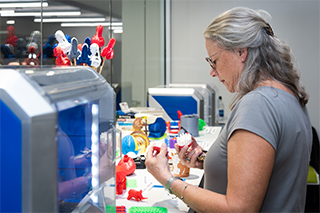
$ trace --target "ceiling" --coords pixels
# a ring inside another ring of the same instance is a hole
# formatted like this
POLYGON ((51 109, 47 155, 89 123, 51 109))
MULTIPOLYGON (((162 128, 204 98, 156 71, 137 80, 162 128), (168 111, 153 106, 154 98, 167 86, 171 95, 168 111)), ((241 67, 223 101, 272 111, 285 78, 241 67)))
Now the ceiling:
MULTIPOLYGON (((110 20, 110 14, 112 17, 113 22, 122 20, 122 0, 44 0, 48 2, 49 6, 43 8, 43 12, 50 12, 73 11, 81 11, 81 15, 76 16, 76 18, 84 17, 88 18, 99 17, 104 17, 107 21, 110 20)), ((0 34, 7 34, 6 29, 7 24, 7 20, 12 20, 12 19, 28 21, 29 25, 34 25, 31 23, 35 17, 6 17, 0 16, 0 34)), ((38 13, 42 10, 39 8, 8 8, 13 9, 17 12, 36 12, 38 13)), ((20 3, 18 2, 25 3, 31 1, 38 1, 36 0, 1 0, 1 3, 20 3)), ((2 7, 0 10, 4 10, 2 7)))
MULTIPOLYGON (((75 18, 86 17, 103 17, 109 20, 111 15, 113 20, 122 20, 122 0, 46 0, 50 6, 43 8, 43 12, 50 12, 73 11, 81 11, 81 15, 74 16, 75 18)), ((14 10, 18 13, 25 12, 32 12, 41 14, 41 8, 3 8, 2 9, 0 5, 0 11, 5 10, 14 10)), ((1 0, 0 3, 20 3, 18 2, 24 3, 32 1, 37 1, 35 0, 1 0)), ((12 16, 14 17, 6 16, 1 16, 1 25, 6 23, 7 20, 16 18, 18 17, 12 16)))
POLYGON ((67 5, 79 8, 83 12, 87 12, 96 13, 107 17, 111 15, 112 15, 113 18, 121 19, 122 15, 122 1, 120 0, 48 0, 49 5, 56 5, 54 4, 63 5, 67 5), (110 7, 112 12, 110 15, 110 7))

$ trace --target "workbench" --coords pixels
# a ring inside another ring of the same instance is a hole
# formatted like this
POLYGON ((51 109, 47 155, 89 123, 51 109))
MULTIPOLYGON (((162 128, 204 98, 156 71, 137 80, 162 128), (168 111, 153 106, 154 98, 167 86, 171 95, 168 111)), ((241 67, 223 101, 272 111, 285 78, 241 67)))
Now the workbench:
MULTIPOLYGON (((188 212, 189 208, 185 203, 178 198, 174 196, 169 194, 161 184, 145 169, 136 169, 132 175, 127 176, 127 188, 122 195, 116 195, 116 206, 125 206, 128 212, 130 207, 145 207, 156 206, 168 208, 167 209, 169 213, 182 212, 188 212), (141 201, 137 201, 133 199, 127 201, 128 193, 129 189, 142 190, 142 196, 148 198, 141 201)), ((207 150, 214 142, 218 136, 221 130, 221 127, 208 127, 204 130, 199 132, 199 137, 195 138, 202 147, 207 150)), ((198 186, 202 178, 203 174, 203 170, 191 168, 189 176, 184 178, 185 182, 193 185, 198 186)), ((163 141, 151 141, 151 144, 154 143, 160 146, 163 141)))

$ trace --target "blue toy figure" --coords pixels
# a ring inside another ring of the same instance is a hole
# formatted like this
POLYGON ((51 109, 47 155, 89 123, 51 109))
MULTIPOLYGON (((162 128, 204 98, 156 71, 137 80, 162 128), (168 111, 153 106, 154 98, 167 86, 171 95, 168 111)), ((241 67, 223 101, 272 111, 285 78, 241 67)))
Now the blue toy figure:
POLYGON ((89 48, 87 43, 85 43, 82 48, 82 52, 80 57, 77 60, 77 64, 88 64, 86 65, 91 66, 91 61, 89 57, 90 53, 90 48, 89 48))
POLYGON ((14 49, 12 45, 10 44, 5 44, 1 45, 1 51, 4 56, 4 58, 15 58, 14 51, 14 49))
POLYGON ((91 43, 91 38, 89 37, 87 37, 84 42, 84 44, 87 44, 88 46, 88 55, 91 56, 91 54, 92 54, 90 49, 91 43))
POLYGON ((78 41, 74 36, 71 40, 71 49, 69 53, 68 52, 68 57, 71 63, 74 63, 75 66, 77 62, 76 63, 77 58, 81 55, 81 51, 79 50, 77 46, 78 46, 78 41))
POLYGON ((164 120, 165 119, 161 119, 163 118, 158 117, 155 122, 149 125, 149 136, 147 137, 152 138, 160 138, 165 134, 166 130, 166 124, 164 120))
POLYGON ((27 57, 26 42, 23 38, 19 38, 17 41, 16 57, 20 59, 24 59, 23 60, 27 57))
POLYGON ((54 35, 53 35, 49 36, 49 37, 46 43, 43 47, 43 57, 45 58, 49 58, 53 57, 53 52, 54 46, 56 42, 56 40, 54 35))
POLYGON ((65 36, 68 42, 71 43, 71 39, 70 35, 66 34, 65 36))
POLYGON ((135 152, 133 153, 138 154, 139 150, 138 149, 138 145, 135 139, 132 135, 128 135, 122 138, 122 152, 125 156, 128 152, 135 152))
POLYGON ((12 45, 10 44, 4 44, 2 45, 1 46, 1 51, 3 55, 3 63, 4 65, 8 65, 10 63, 15 61, 16 59, 15 55, 14 54, 14 49, 12 45))

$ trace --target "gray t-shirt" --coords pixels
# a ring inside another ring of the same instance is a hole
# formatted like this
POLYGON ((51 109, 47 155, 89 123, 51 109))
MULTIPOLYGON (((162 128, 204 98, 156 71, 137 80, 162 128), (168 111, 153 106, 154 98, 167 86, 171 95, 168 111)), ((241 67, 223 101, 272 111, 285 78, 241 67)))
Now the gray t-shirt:
POLYGON ((267 191, 260 212, 304 212, 308 168, 312 143, 312 129, 307 109, 301 106, 296 98, 292 95, 280 89, 269 87, 258 87, 258 88, 244 96, 236 105, 220 135, 208 151, 204 166, 205 177, 204 182, 204 188, 208 189, 221 194, 226 194, 227 186, 227 159, 228 151, 227 147, 228 141, 233 132, 238 129, 244 129, 259 135, 271 144, 275 150, 275 161, 271 177, 267 191))

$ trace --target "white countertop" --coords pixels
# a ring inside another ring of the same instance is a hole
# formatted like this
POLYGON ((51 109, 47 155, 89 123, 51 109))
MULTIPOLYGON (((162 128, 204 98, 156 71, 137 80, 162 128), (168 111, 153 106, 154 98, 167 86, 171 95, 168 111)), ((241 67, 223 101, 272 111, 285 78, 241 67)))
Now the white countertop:
MULTIPOLYGON (((168 193, 160 183, 145 169, 136 169, 134 173, 127 177, 128 187, 122 195, 116 195, 116 206, 125 206, 128 212, 129 208, 136 206, 141 207, 146 206, 148 207, 153 206, 166 207, 169 213, 182 212, 187 212, 189 208, 187 205, 178 198, 172 198, 173 196, 168 194, 168 193), (130 189, 143 190, 142 195, 148 198, 138 202, 134 199, 130 200, 127 200, 128 192, 130 189)), ((208 127, 202 131, 200 131, 199 136, 195 138, 202 147, 207 150, 211 146, 218 136, 221 130, 221 127, 208 127)), ((190 176, 185 178, 186 183, 192 184, 198 186, 200 182, 203 175, 203 170, 190 168, 190 176)), ((156 141, 156 143, 163 143, 163 141, 159 140, 161 141, 156 141)))
MULTIPOLYGON (((122 195, 116 195, 116 206, 125 206, 128 212, 129 207, 138 206, 158 206, 167 208, 169 213, 180 212, 187 212, 189 208, 187 205, 178 198, 173 198, 173 196, 168 194, 168 193, 160 183, 155 179, 153 177, 146 169, 137 169, 133 175, 127 176, 127 181, 132 181, 137 183, 135 190, 143 190, 142 196, 148 198, 138 202, 133 199, 127 201, 128 191, 132 188, 127 188, 122 195)), ((203 170, 195 169, 190 169, 190 173, 189 177, 186 177, 185 180, 187 183, 192 184, 198 186, 203 174, 203 170)))

